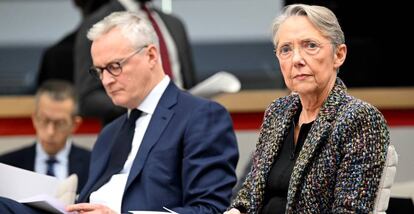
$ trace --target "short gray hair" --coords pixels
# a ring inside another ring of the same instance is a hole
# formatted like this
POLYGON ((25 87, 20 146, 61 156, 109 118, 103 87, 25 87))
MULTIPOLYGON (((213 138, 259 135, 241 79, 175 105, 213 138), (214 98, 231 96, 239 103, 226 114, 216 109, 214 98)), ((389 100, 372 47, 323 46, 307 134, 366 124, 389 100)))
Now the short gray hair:
POLYGON ((109 15, 102 20, 93 25, 91 29, 87 32, 87 38, 93 41, 103 35, 107 33, 114 28, 119 28, 124 36, 129 39, 131 43, 134 47, 136 49, 146 45, 153 44, 158 47, 158 38, 151 24, 137 14, 137 13, 126 11, 120 12, 114 12, 109 15))
POLYGON ((325 36, 334 44, 334 48, 336 45, 345 44, 345 39, 344 34, 334 13, 329 9, 325 7, 321 6, 301 4, 293 4, 285 7, 283 10, 282 14, 275 18, 272 25, 273 33, 273 42, 275 47, 277 47, 278 43, 277 33, 281 24, 288 18, 292 16, 304 16, 308 17, 309 21, 325 36))

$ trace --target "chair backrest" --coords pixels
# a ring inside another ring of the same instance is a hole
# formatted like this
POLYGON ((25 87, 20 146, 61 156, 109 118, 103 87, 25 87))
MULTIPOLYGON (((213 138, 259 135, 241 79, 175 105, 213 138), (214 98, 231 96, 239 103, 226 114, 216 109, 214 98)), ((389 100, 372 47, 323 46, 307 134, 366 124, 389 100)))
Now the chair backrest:
POLYGON ((390 198, 392 184, 394 183, 394 179, 396 174, 396 167, 398 163, 398 156, 396 152, 395 148, 393 145, 389 145, 388 148, 386 161, 384 169, 381 178, 380 183, 375 202, 373 214, 385 214, 388 207, 389 202, 390 198))

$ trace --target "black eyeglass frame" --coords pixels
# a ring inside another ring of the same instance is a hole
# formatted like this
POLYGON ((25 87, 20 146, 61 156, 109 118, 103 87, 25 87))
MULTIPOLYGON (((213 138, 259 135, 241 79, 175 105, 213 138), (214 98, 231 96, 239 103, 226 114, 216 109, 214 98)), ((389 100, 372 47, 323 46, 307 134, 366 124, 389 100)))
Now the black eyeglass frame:
POLYGON ((89 74, 93 76, 95 78, 99 80, 102 80, 103 76, 103 73, 105 70, 113 76, 119 76, 122 72, 122 67, 129 59, 143 50, 143 49, 148 47, 148 44, 137 49, 129 55, 123 59, 119 61, 115 62, 112 62, 106 65, 105 67, 91 66, 89 70, 89 74))

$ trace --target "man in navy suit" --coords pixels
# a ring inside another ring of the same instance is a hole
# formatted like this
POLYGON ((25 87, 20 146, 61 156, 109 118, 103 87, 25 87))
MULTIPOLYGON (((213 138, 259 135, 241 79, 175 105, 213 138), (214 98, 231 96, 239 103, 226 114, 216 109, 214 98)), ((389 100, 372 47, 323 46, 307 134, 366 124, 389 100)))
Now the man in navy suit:
MULTIPOLYGON (((238 159, 238 148, 230 116, 224 107, 212 101, 196 97, 180 90, 164 73, 160 60, 158 39, 151 25, 134 12, 114 12, 103 20, 94 25, 88 32, 88 38, 92 40, 91 53, 94 65, 89 72, 101 81, 107 93, 115 105, 126 107, 129 111, 111 122, 101 131, 92 151, 89 178, 78 198, 77 204, 66 206, 68 212, 88 213, 123 213, 142 210, 165 211, 163 206, 180 214, 221 213, 229 206, 233 186, 237 183, 235 170, 238 159), (129 144, 130 148, 121 155, 129 144), (113 169, 118 169, 109 173, 113 169)), ((4 198, 0 198, 0 213, 40 213, 29 207, 4 198)))
POLYGON ((106 124, 127 111, 121 107, 113 104, 111 99, 105 92, 100 82, 96 81, 86 72, 92 64, 92 60, 90 52, 91 42, 85 37, 91 26, 113 12, 118 11, 130 11, 139 13, 145 19, 148 17, 142 7, 146 6, 152 14, 159 26, 166 43, 169 55, 171 68, 174 75, 173 82, 180 88, 188 89, 193 87, 197 82, 193 57, 190 44, 184 24, 180 19, 173 15, 164 13, 152 6, 150 0, 111 0, 105 5, 84 20, 77 35, 74 52, 75 72, 75 84, 79 94, 81 115, 98 117, 106 124))
POLYGON ((235 170, 238 158, 237 144, 229 113, 220 105, 214 102, 193 96, 178 89, 176 85, 165 75, 161 64, 157 37, 151 25, 134 12, 114 12, 91 28, 88 33, 88 37, 92 42, 91 53, 94 66, 89 70, 92 75, 99 79, 114 104, 128 109, 128 113, 124 114, 103 128, 95 144, 92 154, 89 178, 78 199, 79 204, 67 206, 68 211, 108 213, 123 213, 136 210, 164 211, 163 206, 181 214, 190 213, 219 213, 224 211, 229 204, 233 186, 236 182, 235 170), (102 182, 102 178, 112 159, 120 150, 121 145, 117 139, 123 125, 133 110, 142 112, 140 117, 134 121, 135 126, 131 148, 121 169, 102 182))
POLYGON ((77 101, 73 87, 69 82, 60 80, 49 80, 44 82, 38 90, 35 96, 35 110, 32 116, 33 125, 36 131, 37 139, 35 144, 0 156, 0 162, 10 165, 44 174, 46 174, 48 167, 47 160, 51 158, 56 161, 51 166, 49 173, 61 179, 65 179, 68 176, 74 173, 78 175, 78 192, 86 182, 90 157, 90 152, 87 150, 74 145, 70 136, 77 128, 81 122, 81 118, 77 114, 77 101))

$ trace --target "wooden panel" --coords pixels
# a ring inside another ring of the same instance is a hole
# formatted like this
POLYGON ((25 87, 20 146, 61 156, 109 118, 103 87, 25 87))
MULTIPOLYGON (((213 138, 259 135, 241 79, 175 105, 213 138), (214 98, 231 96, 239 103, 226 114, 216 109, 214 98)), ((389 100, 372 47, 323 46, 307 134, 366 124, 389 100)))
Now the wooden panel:
MULTIPOLYGON (((381 109, 414 109, 414 87, 402 87, 400 88, 357 88, 349 89, 348 91, 351 95, 368 102, 381 109)), ((252 90, 250 91, 243 91, 233 94, 224 94, 215 98, 215 100, 222 104, 231 112, 261 112, 275 99, 289 94, 289 91, 285 90, 252 90)))
POLYGON ((17 117, 29 117, 34 110, 34 100, 33 96, 1 96, 0 99, 0 118, 17 117))
MULTIPOLYGON (((349 89, 349 93, 354 96, 370 103, 380 109, 414 109, 414 87, 401 87, 399 88, 355 88, 349 89)), ((263 112, 266 107, 275 99, 289 94, 289 91, 285 90, 248 90, 237 93, 219 95, 213 99, 225 106, 230 112, 263 112)), ((29 117, 34 108, 34 100, 32 96, 0 96, 0 118, 17 117, 29 117)))

